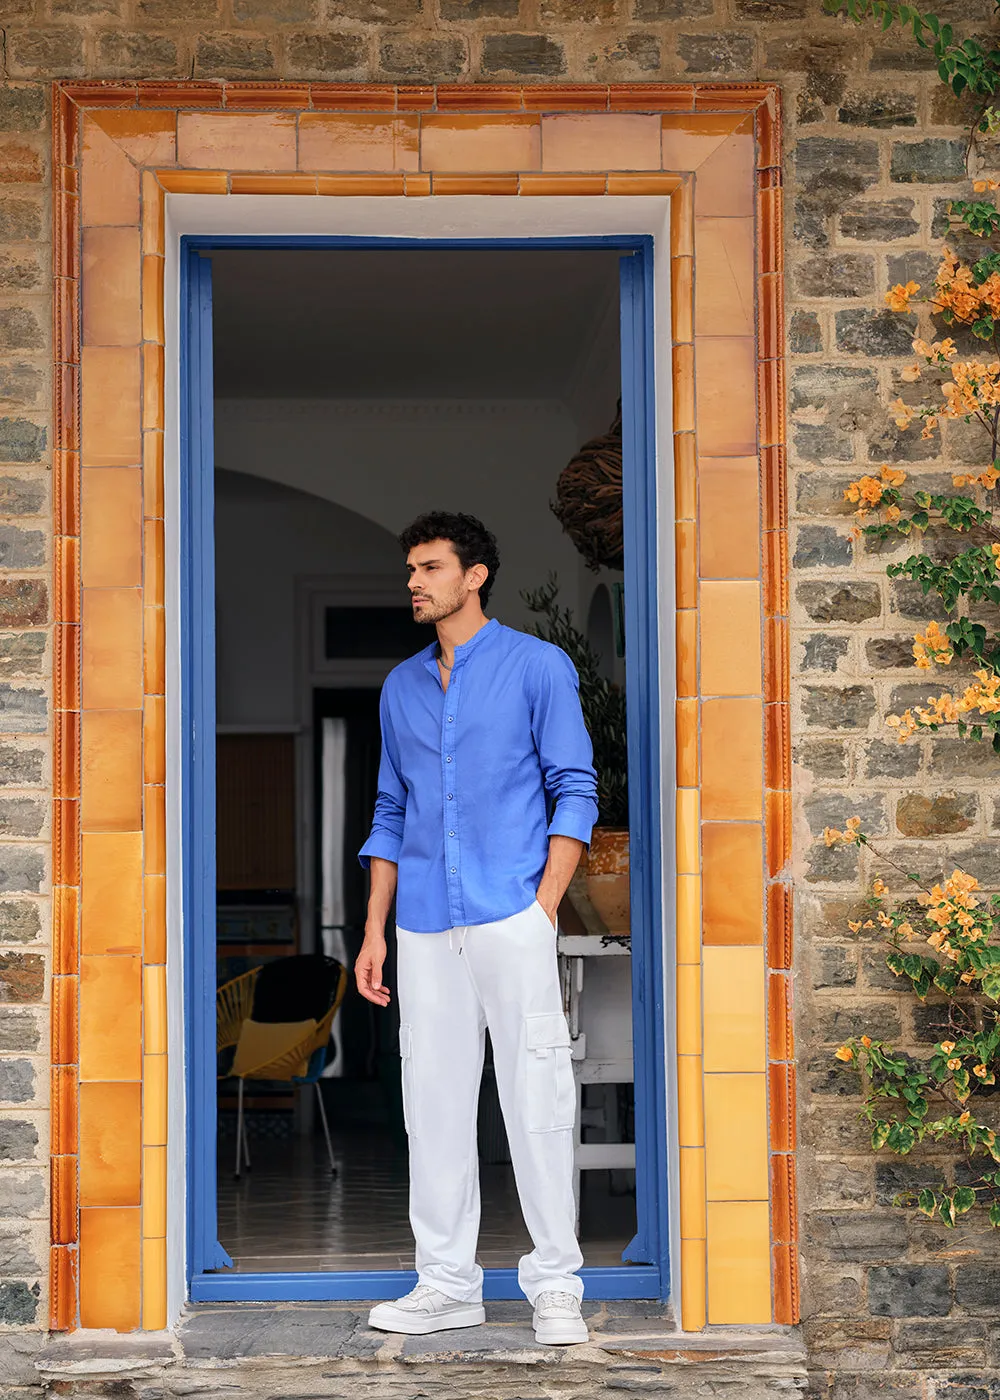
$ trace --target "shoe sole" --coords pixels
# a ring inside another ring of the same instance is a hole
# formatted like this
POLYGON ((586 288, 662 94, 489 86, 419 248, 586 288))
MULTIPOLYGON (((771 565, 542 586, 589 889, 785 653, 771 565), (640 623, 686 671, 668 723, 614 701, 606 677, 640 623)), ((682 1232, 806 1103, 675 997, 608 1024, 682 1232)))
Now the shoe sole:
POLYGON ((547 1326, 543 1324, 534 1328, 535 1341, 543 1345, 566 1345, 581 1344, 589 1341, 589 1333, 585 1326, 581 1328, 578 1324, 551 1324, 547 1326))
POLYGON ((439 1332, 474 1327, 485 1323, 485 1309, 480 1305, 471 1305, 467 1308, 454 1311, 443 1317, 409 1317, 398 1315, 389 1320, 375 1320, 375 1309, 369 1314, 368 1324, 371 1328, 404 1335, 427 1335, 439 1332))

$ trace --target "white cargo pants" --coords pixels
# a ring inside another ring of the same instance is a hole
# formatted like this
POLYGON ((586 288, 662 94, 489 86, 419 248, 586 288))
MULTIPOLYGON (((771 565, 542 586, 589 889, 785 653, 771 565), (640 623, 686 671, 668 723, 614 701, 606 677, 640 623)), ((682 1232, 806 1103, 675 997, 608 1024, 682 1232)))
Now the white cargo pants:
POLYGON ((477 1109, 487 1026, 491 1037, 498 1089, 523 1216, 535 1248, 519 1260, 518 1283, 531 1303, 546 1288, 583 1296, 572 1181, 576 1096, 568 1030, 562 1008, 554 929, 536 902, 525 911, 498 922, 430 934, 398 930, 398 986, 404 1111, 409 1142, 410 1211, 419 1280, 457 1301, 480 1301, 483 1273, 475 1258, 480 1220, 477 1109))

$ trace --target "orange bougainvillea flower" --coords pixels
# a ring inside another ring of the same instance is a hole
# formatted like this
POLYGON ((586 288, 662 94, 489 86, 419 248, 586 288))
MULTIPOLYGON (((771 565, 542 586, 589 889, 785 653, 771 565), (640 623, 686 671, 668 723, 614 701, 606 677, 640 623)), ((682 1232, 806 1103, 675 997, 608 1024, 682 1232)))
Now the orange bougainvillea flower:
POLYGON ((1000 188, 1000 183, 992 179, 978 180, 973 182, 973 189, 975 193, 991 192, 1000 188))
POLYGON ((909 281, 905 284, 896 284, 885 296, 885 302, 893 312, 908 312, 910 298, 920 289, 920 285, 914 281, 909 281))
POLYGON ((949 639, 936 621, 930 621, 924 634, 916 634, 913 647, 913 654, 917 667, 923 669, 931 669, 933 665, 947 665, 951 663, 954 653, 949 639))
POLYGON ((851 1062, 854 1058, 854 1052, 852 1048, 846 1045, 842 1045, 835 1051, 835 1057, 846 1063, 851 1062))

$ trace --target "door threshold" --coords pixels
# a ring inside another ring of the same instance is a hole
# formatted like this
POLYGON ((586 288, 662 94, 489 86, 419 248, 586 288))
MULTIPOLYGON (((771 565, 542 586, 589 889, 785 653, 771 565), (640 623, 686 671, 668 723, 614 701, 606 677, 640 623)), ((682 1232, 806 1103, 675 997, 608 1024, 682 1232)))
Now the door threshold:
MULTIPOLYGON (((192 1277, 189 1296, 192 1302, 255 1302, 374 1301, 399 1297, 417 1283, 416 1272, 387 1270, 289 1273, 201 1273, 192 1277)), ((580 1269, 587 1300, 634 1300, 665 1301, 661 1292, 659 1269, 648 1265, 580 1269)), ((522 1299, 516 1269, 485 1270, 483 1298, 493 1301, 522 1299)))

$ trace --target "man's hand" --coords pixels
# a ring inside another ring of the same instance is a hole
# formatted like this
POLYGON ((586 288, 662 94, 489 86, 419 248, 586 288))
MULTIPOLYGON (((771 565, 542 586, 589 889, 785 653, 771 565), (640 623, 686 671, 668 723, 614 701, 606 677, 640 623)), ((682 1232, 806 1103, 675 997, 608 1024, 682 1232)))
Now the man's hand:
POLYGON ((381 977, 386 954, 386 943, 383 931, 368 929, 362 947, 355 965, 355 973, 358 990, 363 997, 372 1003, 383 1008, 389 1004, 390 993, 382 984, 381 977))
POLYGON ((550 838, 547 863, 535 897, 552 925, 556 928, 557 910, 580 860, 584 847, 582 842, 565 836, 555 835, 550 838))
POLYGON ((551 899, 544 899, 540 890, 537 896, 537 901, 554 929, 557 927, 557 918, 558 902, 552 903, 551 899))

